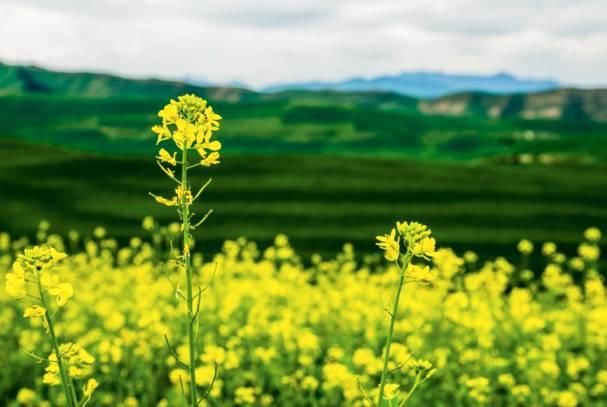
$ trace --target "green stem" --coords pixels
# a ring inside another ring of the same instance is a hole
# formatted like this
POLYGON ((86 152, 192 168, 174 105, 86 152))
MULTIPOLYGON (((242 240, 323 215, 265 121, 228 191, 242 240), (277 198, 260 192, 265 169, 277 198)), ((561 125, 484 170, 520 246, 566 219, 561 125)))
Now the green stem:
POLYGON ((67 373, 64 366, 53 324, 50 315, 50 309, 48 308, 46 300, 39 277, 37 283, 38 286, 42 307, 46 310, 45 317, 51 339, 52 347, 57 359, 62 385, 68 406, 76 407, 76 400, 74 399, 69 387, 69 381, 67 373))
POLYGON ((410 258, 408 251, 403 257, 402 265, 400 269, 399 278, 397 289, 390 318, 390 323, 386 343, 380 385, 377 405, 381 407, 386 383, 389 358, 397 312, 401 294, 405 281, 406 275, 406 271, 410 258))
POLYGON ((78 402, 78 398, 76 392, 76 388, 73 380, 70 377, 70 386, 69 386, 72 396, 72 398, 76 404, 80 404, 78 402))
POLYGON ((420 382, 420 375, 419 373, 416 377, 414 384, 410 390, 402 401, 399 405, 399 407, 401 407, 405 405, 418 386, 420 382))
MULTIPOLYGON (((183 259, 186 273, 187 287, 188 327, 189 347, 189 365, 190 387, 190 403, 192 407, 196 407, 198 404, 196 389, 196 375, 195 368, 196 354, 194 332, 194 328, 195 320, 193 306, 193 291, 191 262, 189 245, 190 243, 190 216, 186 193, 182 196, 181 206, 183 229, 183 259)), ((182 161, 182 187, 187 190, 188 186, 187 169, 188 169, 187 148, 183 150, 182 161)))

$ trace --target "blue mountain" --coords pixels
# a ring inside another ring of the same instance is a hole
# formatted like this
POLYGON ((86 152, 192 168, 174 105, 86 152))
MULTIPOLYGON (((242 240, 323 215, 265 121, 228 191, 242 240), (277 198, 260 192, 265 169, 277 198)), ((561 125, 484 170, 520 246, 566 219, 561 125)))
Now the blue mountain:
POLYGON ((388 76, 381 76, 373 78, 355 78, 339 82, 308 82, 279 84, 266 87, 264 91, 273 92, 287 90, 331 90, 348 92, 353 91, 388 91, 423 98, 434 98, 460 92, 475 91, 497 94, 524 93, 543 91, 559 88, 560 84, 552 80, 539 80, 518 78, 506 73, 500 73, 493 75, 456 75, 434 72, 406 72, 398 75, 388 76))

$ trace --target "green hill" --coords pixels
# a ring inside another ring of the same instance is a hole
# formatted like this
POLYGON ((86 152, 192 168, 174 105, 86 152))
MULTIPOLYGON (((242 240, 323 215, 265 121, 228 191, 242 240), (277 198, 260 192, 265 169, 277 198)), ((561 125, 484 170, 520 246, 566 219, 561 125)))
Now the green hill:
POLYGON ((431 101, 425 101, 392 93, 375 92, 289 91, 274 93, 259 93, 236 88, 198 87, 172 81, 127 79, 105 74, 56 72, 34 67, 0 65, 0 137, 69 147, 87 151, 117 154, 146 154, 153 150, 149 128, 157 121, 155 113, 170 98, 186 92, 194 92, 209 99, 226 120, 220 135, 229 151, 241 153, 286 153, 366 154, 454 160, 485 159, 514 162, 529 160, 584 162, 603 159, 607 154, 607 92, 568 89, 542 93, 500 96, 474 93, 454 95, 431 101))
POLYGON ((186 84, 182 82, 151 79, 129 79, 107 74, 78 72, 74 73, 52 71, 33 66, 22 66, 8 65, 0 63, 0 96, 13 95, 43 95, 102 98, 113 97, 136 97, 167 98, 184 93, 193 92, 212 99, 229 100, 239 100, 252 93, 243 89, 214 87, 206 88, 186 84))
POLYGON ((419 106, 420 111, 427 114, 458 116, 478 116, 497 119, 509 119, 513 118, 576 121, 581 122, 588 121, 607 122, 607 89, 578 89, 569 88, 528 94, 496 95, 469 92, 451 95, 428 101, 420 101, 419 106))

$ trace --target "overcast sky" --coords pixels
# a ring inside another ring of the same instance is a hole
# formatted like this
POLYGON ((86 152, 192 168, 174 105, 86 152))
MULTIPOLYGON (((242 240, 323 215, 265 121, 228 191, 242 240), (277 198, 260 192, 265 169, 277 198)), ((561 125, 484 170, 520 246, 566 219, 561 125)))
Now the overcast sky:
POLYGON ((504 71, 525 77, 556 79, 568 84, 607 85, 607 0, 245 0, 0 0, 0 61, 12 63, 33 63, 52 68, 102 71, 140 77, 150 76, 180 78, 187 76, 202 77, 214 82, 240 81, 257 86, 286 81, 337 80, 355 76, 369 77, 374 75, 423 70, 463 73, 492 73, 504 71))

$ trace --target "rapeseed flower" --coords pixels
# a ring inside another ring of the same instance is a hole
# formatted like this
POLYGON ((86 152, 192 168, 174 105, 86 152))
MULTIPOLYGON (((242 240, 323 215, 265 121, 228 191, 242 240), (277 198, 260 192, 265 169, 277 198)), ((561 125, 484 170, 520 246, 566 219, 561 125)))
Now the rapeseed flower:
POLYGON ((398 260, 400 252, 400 237, 396 238, 396 229, 392 227, 391 233, 375 237, 378 241, 377 246, 384 250, 384 254, 385 258, 389 261, 394 261, 398 260))

